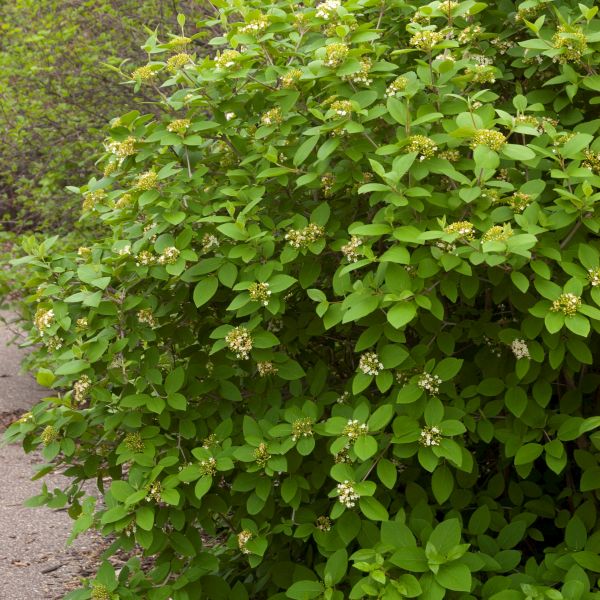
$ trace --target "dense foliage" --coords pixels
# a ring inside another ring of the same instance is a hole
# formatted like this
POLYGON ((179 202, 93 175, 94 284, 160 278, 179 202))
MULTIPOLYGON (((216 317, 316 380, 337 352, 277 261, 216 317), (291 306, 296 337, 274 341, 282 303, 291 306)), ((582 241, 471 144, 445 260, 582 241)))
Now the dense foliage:
POLYGON ((123 86, 121 77, 106 67, 104 63, 117 67, 125 60, 143 60, 145 53, 138 47, 145 36, 141 26, 168 28, 176 27, 176 11, 199 15, 203 12, 196 2, 166 2, 159 0, 15 0, 0 3, 0 140, 3 150, 0 156, 0 216, 4 228, 15 231, 50 228, 66 230, 73 226, 74 198, 63 188, 70 183, 83 183, 94 171, 94 163, 100 153, 104 127, 108 119, 127 110, 133 102, 131 86, 123 86))
POLYGON ((94 581, 70 598, 228 599, 479 598, 494 600, 599 598, 600 528, 597 499, 600 487, 599 374, 600 292, 599 232, 600 142, 598 131, 600 20, 590 2, 405 2, 401 0, 329 0, 316 4, 215 2, 219 14, 199 23, 199 31, 220 27, 209 56, 196 56, 187 38, 146 41, 151 61, 134 71, 134 84, 156 95, 155 113, 130 112, 112 122, 104 159, 105 176, 79 189, 85 218, 110 226, 109 236, 75 253, 64 252, 58 239, 28 240, 16 266, 28 265, 33 341, 40 341, 38 380, 57 391, 9 430, 9 439, 23 439, 27 451, 42 446, 49 470, 65 467, 74 484, 65 491, 43 491, 36 502, 70 506, 76 533, 94 525, 117 538, 112 549, 138 546, 155 561, 147 573, 134 558, 116 575, 107 562, 94 581), (105 504, 83 497, 82 482, 96 479, 105 504))

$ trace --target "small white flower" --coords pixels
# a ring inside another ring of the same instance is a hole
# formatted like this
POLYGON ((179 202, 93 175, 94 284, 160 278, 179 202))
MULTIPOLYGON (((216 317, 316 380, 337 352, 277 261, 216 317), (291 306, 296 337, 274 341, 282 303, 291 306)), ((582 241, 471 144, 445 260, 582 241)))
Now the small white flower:
POLYGON ((355 490, 354 486, 354 482, 348 481, 350 480, 345 480, 344 482, 337 485, 338 498, 339 502, 348 508, 353 508, 360 496, 355 490))
POLYGON ((513 353, 517 359, 526 358, 530 358, 530 353, 526 341, 522 339, 516 339, 511 343, 511 348, 513 353))

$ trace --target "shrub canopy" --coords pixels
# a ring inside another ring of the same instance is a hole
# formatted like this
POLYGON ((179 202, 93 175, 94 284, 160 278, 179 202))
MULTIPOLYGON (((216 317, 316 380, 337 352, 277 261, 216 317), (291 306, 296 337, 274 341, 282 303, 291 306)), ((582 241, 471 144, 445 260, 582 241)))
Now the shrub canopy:
POLYGON ((270 4, 216 2, 215 17, 199 23, 199 30, 218 29, 206 57, 194 54, 185 36, 147 40, 150 62, 133 72, 133 81, 155 95, 160 116, 133 111, 112 122, 104 160, 105 176, 80 189, 85 217, 109 225, 111 234, 74 254, 64 253, 56 239, 27 243, 33 340, 46 343, 38 353, 39 379, 57 391, 8 432, 29 450, 43 444, 48 470, 65 467, 74 484, 65 491, 44 491, 37 502, 69 505, 77 533, 93 525, 117 537, 112 549, 140 547, 156 560, 146 573, 135 558, 116 575, 107 562, 93 582, 70 598, 230 599, 479 598, 494 600, 596 598, 600 569, 598 367, 600 321, 599 200, 600 146, 598 128, 600 20, 590 2, 419 2, 356 0, 301 6, 284 0, 270 4), (86 479, 96 479, 106 504, 97 506, 79 490, 86 479))

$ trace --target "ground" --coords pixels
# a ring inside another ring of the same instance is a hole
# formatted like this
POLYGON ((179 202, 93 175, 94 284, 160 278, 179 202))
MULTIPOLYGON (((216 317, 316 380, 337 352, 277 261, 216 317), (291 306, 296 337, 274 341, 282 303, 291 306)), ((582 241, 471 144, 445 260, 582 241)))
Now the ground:
MULTIPOLYGON (((42 461, 38 455, 26 455, 19 445, 3 445, 0 449, 0 513, 0 598, 14 600, 61 600, 68 590, 78 586, 81 578, 93 575, 97 566, 97 558, 103 546, 99 536, 91 533, 80 536, 71 546, 67 547, 66 542, 71 530, 72 521, 65 511, 51 510, 45 507, 33 509, 24 507, 23 502, 28 498, 39 493, 41 481, 31 481, 34 465, 42 461)), ((20 373, 20 362, 24 353, 15 345, 8 345, 14 337, 14 332, 0 321, 0 429, 4 427, 22 411, 26 411, 49 391, 38 386, 31 376, 20 373)), ((48 486, 52 489, 61 485, 66 481, 57 475, 47 479, 48 486)))

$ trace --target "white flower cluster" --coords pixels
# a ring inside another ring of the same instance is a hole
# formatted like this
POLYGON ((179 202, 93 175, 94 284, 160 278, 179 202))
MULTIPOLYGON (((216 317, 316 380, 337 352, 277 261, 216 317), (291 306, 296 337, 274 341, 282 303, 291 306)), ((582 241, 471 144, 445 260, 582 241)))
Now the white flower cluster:
POLYGON ((201 460, 199 464, 199 470, 203 476, 212 476, 216 474, 216 460, 214 457, 210 457, 205 460, 201 460))
POLYGON ((600 268, 597 268, 593 269, 589 269, 588 272, 588 276, 591 286, 594 287, 600 286, 600 268))
POLYGON ((501 345, 497 342, 486 336, 484 336, 483 339, 485 343, 488 347, 491 353, 498 358, 502 356, 502 349, 501 345))
POLYGON ((311 223, 300 230, 291 229, 290 231, 286 233, 285 238, 291 246, 298 249, 305 247, 315 242, 324 236, 324 230, 321 226, 311 223))
POLYGON ((142 324, 146 324, 152 327, 156 326, 156 322, 153 314, 151 309, 147 308, 148 309, 143 309, 139 310, 137 314, 138 322, 142 324))
POLYGON ((377 353, 373 352, 367 352, 360 357, 359 366, 359 370, 365 373, 363 374, 377 376, 384 368, 383 363, 379 359, 377 353))
POLYGON ((34 319, 34 323, 39 332, 42 337, 46 330, 50 328, 54 322, 55 315, 53 309, 44 309, 40 307, 36 311, 34 319))
POLYGON ((76 404, 81 404, 86 398, 88 393, 91 386, 91 380, 88 376, 84 374, 74 383, 73 388, 73 399, 76 404))
POLYGON ((430 427, 424 427, 421 432, 419 441, 424 447, 438 446, 440 445, 441 437, 441 432, 438 427, 434 426, 430 427))
POLYGON ((249 358, 249 354, 253 346, 252 338, 247 328, 243 326, 239 326, 232 329, 226 336, 225 340, 230 350, 235 353, 236 357, 244 360, 249 358))
POLYGON ((369 430, 368 425, 364 423, 360 423, 357 419, 350 419, 341 434, 345 436, 352 442, 356 441, 361 435, 367 435, 369 430))
POLYGON ((243 554, 250 554, 250 550, 246 546, 246 545, 254 535, 248 530, 242 530, 238 535, 238 546, 240 550, 243 554))
POLYGON ((269 25, 269 21, 267 17, 263 15, 261 15, 240 28, 239 31, 241 33, 259 34, 263 32, 269 25))
POLYGON ((131 255, 131 246, 132 245, 128 244, 122 248, 118 250, 118 255, 120 256, 124 256, 131 255))
POLYGON ((526 358, 530 358, 530 354, 526 340, 517 338, 512 342, 511 347, 513 353, 517 359, 526 358))
POLYGON ((337 15, 337 10, 341 5, 340 0, 326 0, 317 6, 316 15, 317 17, 322 19, 329 20, 333 17, 335 18, 337 15))
POLYGON ((434 395, 439 392, 439 385, 443 382, 439 376, 427 373, 423 373, 419 379, 417 384, 420 388, 429 393, 434 395))
POLYGON ((359 256, 358 249, 363 243, 362 239, 357 236, 352 236, 349 242, 343 246, 342 245, 341 251, 350 263, 357 262, 359 256))
POLYGON ((207 233, 203 236, 202 241, 202 251, 205 253, 214 248, 219 247, 219 240, 215 235, 207 233))
POLYGON ((164 249, 160 256, 158 257, 157 262, 162 265, 170 264, 174 264, 177 260, 181 252, 175 247, 171 246, 164 249))
POLYGON ((338 404, 342 404, 347 400, 348 400, 350 396, 350 392, 348 391, 344 391, 336 400, 336 401, 338 404))
POLYGON ((272 362, 268 361, 257 362, 257 369, 260 377, 265 377, 272 374, 276 374, 278 372, 278 368, 274 366, 272 362))
POLYGON ((360 496, 356 492, 354 487, 355 483, 348 480, 343 481, 345 482, 337 484, 338 499, 341 504, 348 508, 353 508, 360 496))
POLYGON ((294 442, 302 438, 311 437, 313 436, 312 425, 313 427, 313 419, 306 417, 308 418, 303 418, 297 419, 293 422, 292 427, 292 439, 294 442))
POLYGON ((259 302, 264 306, 268 305, 270 297, 272 293, 269 288, 269 284, 265 282, 253 282, 248 289, 250 298, 251 300, 259 302))

